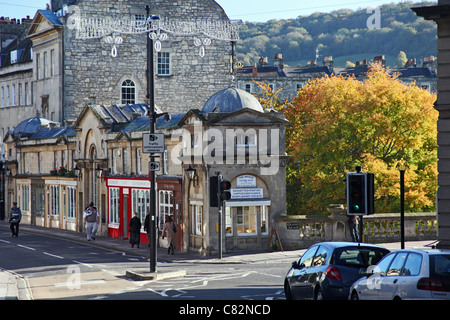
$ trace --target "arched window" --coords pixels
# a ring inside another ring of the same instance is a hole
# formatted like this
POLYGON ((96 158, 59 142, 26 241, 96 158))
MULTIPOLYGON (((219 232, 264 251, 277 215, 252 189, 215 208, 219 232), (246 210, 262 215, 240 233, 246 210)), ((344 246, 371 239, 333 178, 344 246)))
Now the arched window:
POLYGON ((125 80, 122 84, 122 95, 121 93, 122 100, 121 104, 127 104, 131 105, 135 104, 136 93, 136 89, 135 84, 132 80, 125 80))

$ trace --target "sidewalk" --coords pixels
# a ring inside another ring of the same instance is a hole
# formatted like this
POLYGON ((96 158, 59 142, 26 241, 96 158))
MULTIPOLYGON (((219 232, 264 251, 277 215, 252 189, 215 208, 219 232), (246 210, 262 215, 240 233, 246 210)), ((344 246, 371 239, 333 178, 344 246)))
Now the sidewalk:
MULTIPOLYGON (((157 248, 157 255, 158 262, 173 263, 188 263, 192 264, 196 263, 209 264, 233 264, 275 263, 273 262, 285 263, 287 267, 301 255, 307 248, 298 250, 269 252, 265 251, 253 252, 238 252, 224 253, 221 260, 216 256, 204 256, 194 253, 175 251, 174 255, 167 254, 167 248, 157 248)), ((111 250, 122 252, 128 255, 136 255, 144 257, 148 259, 150 255, 150 251, 148 246, 143 244, 138 248, 132 248, 127 240, 123 240, 97 236, 95 240, 87 241, 85 233, 39 227, 20 224, 20 233, 31 233, 44 235, 82 243, 111 250)), ((0 268, 0 300, 18 300, 17 280, 17 276, 0 268)), ((416 241, 404 243, 406 248, 418 248, 426 246, 434 242, 430 240, 425 241, 416 241)), ((400 243, 383 243, 378 245, 385 247, 391 251, 400 249, 400 243)), ((9 224, 4 221, 0 221, 0 228, 9 230, 9 224)))

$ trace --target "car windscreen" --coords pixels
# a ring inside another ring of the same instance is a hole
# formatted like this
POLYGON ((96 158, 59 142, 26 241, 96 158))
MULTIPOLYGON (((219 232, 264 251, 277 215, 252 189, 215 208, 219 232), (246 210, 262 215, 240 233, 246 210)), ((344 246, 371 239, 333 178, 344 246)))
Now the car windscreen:
POLYGON ((335 249, 333 256, 333 264, 337 265, 353 267, 358 268, 367 268, 368 266, 377 264, 385 255, 389 253, 389 250, 381 248, 356 246, 354 247, 347 247, 339 248, 335 249))
POLYGON ((430 256, 430 278, 438 278, 442 280, 444 285, 445 291, 450 291, 450 254, 435 254, 430 256))

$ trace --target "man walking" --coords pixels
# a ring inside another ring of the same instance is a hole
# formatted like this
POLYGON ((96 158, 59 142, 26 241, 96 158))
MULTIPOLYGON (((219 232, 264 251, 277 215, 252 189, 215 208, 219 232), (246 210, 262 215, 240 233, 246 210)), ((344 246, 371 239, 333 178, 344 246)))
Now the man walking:
POLYGON ((95 207, 93 202, 91 202, 88 207, 85 211, 83 216, 86 227, 87 235, 87 239, 88 241, 93 240, 95 240, 96 233, 98 229, 99 218, 99 214, 96 207, 95 207))
POLYGON ((20 208, 17 207, 17 202, 13 202, 13 207, 11 208, 10 217, 9 215, 10 228, 12 233, 12 237, 18 237, 19 229, 19 224, 21 220, 22 216, 22 214, 20 208))

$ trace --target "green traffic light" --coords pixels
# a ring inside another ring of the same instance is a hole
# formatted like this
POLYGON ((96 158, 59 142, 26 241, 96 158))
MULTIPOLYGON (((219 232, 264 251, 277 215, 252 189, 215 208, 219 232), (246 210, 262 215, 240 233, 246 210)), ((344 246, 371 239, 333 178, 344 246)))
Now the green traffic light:
POLYGON ((359 205, 354 205, 353 207, 354 211, 360 211, 360 209, 359 205))

